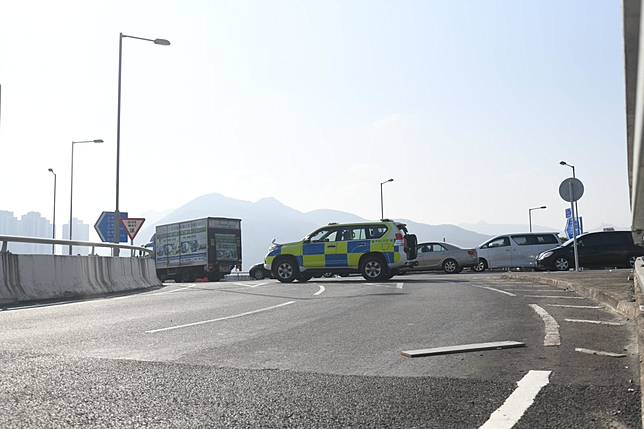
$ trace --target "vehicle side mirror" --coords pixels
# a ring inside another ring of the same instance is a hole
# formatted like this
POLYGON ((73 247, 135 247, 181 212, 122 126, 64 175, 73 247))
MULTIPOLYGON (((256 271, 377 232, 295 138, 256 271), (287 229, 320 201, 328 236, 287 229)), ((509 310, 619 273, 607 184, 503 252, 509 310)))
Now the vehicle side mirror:
POLYGON ((308 239, 304 239, 303 242, 304 243, 309 243, 311 242, 310 238, 306 238, 308 239))

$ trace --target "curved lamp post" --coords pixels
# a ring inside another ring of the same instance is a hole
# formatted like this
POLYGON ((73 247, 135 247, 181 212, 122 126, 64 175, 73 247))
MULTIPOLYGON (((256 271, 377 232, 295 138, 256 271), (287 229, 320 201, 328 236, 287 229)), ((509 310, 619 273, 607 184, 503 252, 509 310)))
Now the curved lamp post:
POLYGON ((381 219, 384 219, 383 196, 383 185, 386 183, 392 182, 395 180, 392 178, 389 179, 380 183, 381 202, 381 219))
MULTIPOLYGON (((157 45, 167 46, 171 44, 168 40, 159 38, 155 39, 143 38, 141 37, 126 35, 120 32, 119 37, 119 59, 118 82, 118 97, 117 120, 117 133, 116 178, 116 202, 115 215, 114 242, 119 244, 120 232, 119 194, 120 182, 120 128, 121 106, 121 92, 122 48, 122 43, 124 38, 134 39, 151 42, 157 45)), ((119 256, 119 248, 114 248, 113 253, 114 256, 119 256)))
MULTIPOLYGON (((57 182, 57 178, 56 174, 52 168, 49 168, 48 171, 53 174, 54 178, 54 183, 53 202, 53 206, 52 229, 52 239, 55 239, 56 217, 56 196, 57 182)), ((56 245, 52 244, 52 255, 55 255, 55 246, 56 245)))
POLYGON ((548 207, 544 206, 541 206, 539 207, 530 208, 529 211, 529 231, 532 232, 532 227, 531 212, 534 210, 546 209, 548 207))

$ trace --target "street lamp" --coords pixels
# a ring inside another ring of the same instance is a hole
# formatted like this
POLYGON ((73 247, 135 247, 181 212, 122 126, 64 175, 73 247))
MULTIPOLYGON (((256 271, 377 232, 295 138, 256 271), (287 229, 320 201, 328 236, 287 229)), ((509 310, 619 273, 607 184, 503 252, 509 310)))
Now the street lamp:
MULTIPOLYGON (((576 200, 574 203, 574 209, 575 213, 573 213, 573 228, 576 228, 575 223, 576 222, 578 226, 579 224, 579 220, 578 203, 576 200)), ((575 171, 575 166, 567 163, 564 161, 560 161, 560 165, 569 167, 572 169, 573 177, 574 178, 576 178, 575 171)))
POLYGON ((532 227, 531 212, 534 210, 545 209, 548 207, 544 206, 540 206, 540 207, 529 208, 529 231, 532 232, 532 227))
MULTIPOLYGON (((54 184, 53 203, 53 207, 52 230, 52 239, 55 239, 56 219, 56 196, 57 182, 57 178, 56 174, 52 168, 49 168, 48 171, 53 174, 54 178, 54 184)), ((55 255, 55 244, 52 244, 52 255, 55 255)))
MULTIPOLYGON (((96 143, 95 144, 103 143, 103 139, 96 139, 94 140, 72 141, 71 160, 70 185, 70 202, 69 225, 69 240, 72 240, 72 228, 73 206, 73 182, 74 160, 74 144, 96 143)), ((73 245, 69 244, 69 255, 72 255, 72 246, 73 245)))
POLYGON ((395 180, 392 178, 389 179, 380 183, 381 202, 381 219, 384 219, 383 198, 383 184, 391 182, 392 182, 395 180))
MULTIPOLYGON (((165 39, 152 39, 126 35, 119 33, 119 59, 118 82, 118 96, 117 119, 117 137, 116 141, 117 145, 116 168, 116 204, 115 213, 114 242, 119 244, 120 232, 119 194, 120 176, 120 128, 121 106, 121 87, 122 53, 122 42, 124 38, 128 38, 152 42, 157 45, 167 46, 171 43, 165 39)), ((113 248, 113 256, 119 256, 119 248, 113 248)))

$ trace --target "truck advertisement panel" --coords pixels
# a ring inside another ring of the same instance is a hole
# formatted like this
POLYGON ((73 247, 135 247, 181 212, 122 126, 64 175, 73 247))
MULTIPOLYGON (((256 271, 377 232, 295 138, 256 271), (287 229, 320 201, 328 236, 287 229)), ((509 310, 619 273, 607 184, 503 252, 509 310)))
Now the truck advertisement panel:
POLYGON ((179 265, 183 266, 190 265, 205 265, 208 263, 207 244, 207 219, 201 219, 180 224, 180 258, 179 265))
POLYGON ((155 241, 155 250, 157 267, 164 267, 177 266, 179 261, 178 255, 179 247, 179 224, 174 224, 172 225, 157 226, 156 230, 155 241))
POLYGON ((238 235, 234 234, 220 233, 215 233, 216 252, 216 256, 217 260, 228 260, 233 261, 239 259, 239 254, 238 252, 240 239, 238 235))

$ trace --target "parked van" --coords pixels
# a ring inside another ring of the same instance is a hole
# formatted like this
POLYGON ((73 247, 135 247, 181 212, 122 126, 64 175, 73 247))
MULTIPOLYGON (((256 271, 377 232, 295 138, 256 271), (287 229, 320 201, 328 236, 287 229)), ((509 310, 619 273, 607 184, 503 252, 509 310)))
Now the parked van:
POLYGON ((560 245, 560 243, 557 233, 524 233, 520 234, 515 234, 501 235, 493 238, 480 245, 477 249, 479 260, 479 264, 473 269, 479 273, 489 268, 536 268, 536 257, 542 252, 552 249, 560 245))

